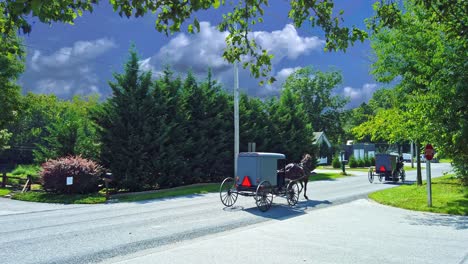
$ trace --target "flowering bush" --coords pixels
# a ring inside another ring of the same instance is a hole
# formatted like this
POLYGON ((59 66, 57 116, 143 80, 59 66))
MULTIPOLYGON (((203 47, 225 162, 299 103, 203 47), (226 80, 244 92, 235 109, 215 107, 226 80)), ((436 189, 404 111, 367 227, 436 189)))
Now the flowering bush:
POLYGON ((42 166, 42 170, 40 174, 44 190, 51 192, 62 193, 90 193, 98 191, 98 185, 99 177, 102 173, 102 167, 93 161, 85 159, 79 156, 69 156, 47 161, 42 166), (67 177, 73 177, 73 181, 71 185, 67 185, 67 177))

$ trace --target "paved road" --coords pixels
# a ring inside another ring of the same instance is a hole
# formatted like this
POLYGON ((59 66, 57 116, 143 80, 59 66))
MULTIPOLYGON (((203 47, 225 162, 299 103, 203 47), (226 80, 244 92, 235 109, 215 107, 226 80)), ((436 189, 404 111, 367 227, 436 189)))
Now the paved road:
MULTIPOLYGON (((97 205, 52 205, 29 203, 0 199, 0 259, 5 263, 87 263, 100 261, 156 248, 165 248, 195 239, 218 234, 238 228, 267 225, 278 220, 289 220, 284 222, 288 222, 310 214, 317 209, 334 206, 365 197, 372 191, 393 187, 393 184, 369 183, 366 175, 363 173, 355 177, 348 177, 334 181, 310 182, 308 194, 310 201, 302 200, 294 209, 286 206, 287 202, 281 198, 275 199, 275 206, 266 213, 259 213, 252 198, 240 196, 235 207, 231 209, 224 209, 217 194, 198 195, 141 202, 97 205)), ((450 168, 447 164, 433 164, 433 175, 440 174, 450 168)), ((408 172, 408 180, 414 180, 415 172, 408 172)))
POLYGON ((468 217, 440 215, 427 213, 420 213, 384 206, 365 199, 360 199, 352 202, 309 212, 307 214, 284 221, 276 220, 271 221, 232 232, 227 232, 186 242, 113 258, 102 263, 135 264, 164 263, 178 264, 193 263, 213 264, 220 263, 252 264, 263 263, 277 264, 292 263, 335 263, 339 264, 354 263, 364 264, 387 263, 436 264, 455 264, 468 263, 468 217))

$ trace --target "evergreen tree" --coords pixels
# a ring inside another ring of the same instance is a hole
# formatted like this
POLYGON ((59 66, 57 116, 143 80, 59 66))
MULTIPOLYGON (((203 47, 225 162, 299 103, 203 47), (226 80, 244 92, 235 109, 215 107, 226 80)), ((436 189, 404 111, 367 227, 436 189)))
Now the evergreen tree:
POLYGON ((212 78, 211 70, 209 70, 207 78, 205 82, 201 83, 200 87, 204 98, 205 112, 201 124, 204 128, 206 140, 205 143, 205 156, 202 162, 202 170, 204 174, 203 181, 210 182, 218 182, 227 176, 232 175, 234 162, 233 161, 233 130, 233 112, 232 97, 227 94, 212 78))
POLYGON ((266 104, 257 98, 248 97, 246 94, 242 94, 240 98, 240 106, 239 104, 240 113, 242 113, 240 120, 240 141, 241 145, 240 147, 241 151, 245 150, 246 152, 248 142, 256 142, 256 151, 261 151, 268 152, 270 147, 268 145, 270 136, 269 129, 270 124, 269 120, 270 118, 268 114, 266 104))
POLYGON ((275 139, 276 146, 271 146, 275 151, 286 154, 288 160, 298 162, 306 152, 314 156, 317 156, 316 150, 313 144, 313 129, 309 122, 309 119, 297 94, 293 93, 292 89, 285 88, 282 93, 277 107, 273 107, 274 111, 271 113, 272 117, 273 130, 271 131, 272 135, 275 139))
POLYGON ((180 78, 174 78, 173 73, 167 66, 164 71, 164 76, 155 82, 153 94, 154 101, 153 116, 156 117, 151 120, 151 126, 153 130, 154 138, 152 144, 154 147, 152 165, 158 173, 158 186, 162 188, 178 186, 183 184, 183 177, 188 171, 184 160, 184 156, 182 147, 185 142, 186 135, 183 129, 183 114, 180 110, 181 98, 181 82, 180 78))
POLYGON ((136 191, 154 187, 157 179, 157 174, 152 166, 152 154, 154 151, 154 145, 148 143, 153 142, 154 132, 150 124, 154 118, 153 113, 154 104, 153 99, 150 94, 151 80, 151 72, 139 73, 138 57, 134 49, 131 49, 129 59, 125 65, 124 73, 120 74, 114 73, 115 82, 108 82, 113 92, 113 96, 108 100, 104 107, 104 115, 100 123, 102 130, 102 160, 112 171, 116 186, 132 191, 136 191))

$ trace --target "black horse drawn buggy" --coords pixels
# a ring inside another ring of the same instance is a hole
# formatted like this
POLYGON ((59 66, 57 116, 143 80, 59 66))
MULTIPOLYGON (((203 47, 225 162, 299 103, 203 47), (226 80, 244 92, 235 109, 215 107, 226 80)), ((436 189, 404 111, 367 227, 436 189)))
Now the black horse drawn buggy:
POLYGON ((406 175, 404 168, 403 158, 397 155, 393 154, 376 154, 375 159, 375 167, 370 167, 368 174, 368 179, 371 184, 374 180, 374 176, 379 178, 379 181, 382 182, 383 180, 388 181, 398 182, 400 179, 403 183, 405 181, 406 175))
MULTIPOLYGON (((231 177, 225 178, 220 187, 220 197, 221 201, 225 206, 230 207, 236 203, 238 195, 254 197, 258 209, 264 212, 270 209, 275 196, 285 198, 290 206, 296 205, 299 199, 300 192, 304 189, 306 191, 307 185, 307 181, 303 182, 309 175, 310 171, 306 172, 308 163, 311 159, 310 155, 305 155, 300 164, 293 163, 282 166, 278 170, 278 165, 286 162, 280 162, 286 158, 284 154, 276 153, 254 152, 244 152, 238 154, 238 170, 235 179, 231 177)), ((304 196, 307 197, 304 192, 304 196)))

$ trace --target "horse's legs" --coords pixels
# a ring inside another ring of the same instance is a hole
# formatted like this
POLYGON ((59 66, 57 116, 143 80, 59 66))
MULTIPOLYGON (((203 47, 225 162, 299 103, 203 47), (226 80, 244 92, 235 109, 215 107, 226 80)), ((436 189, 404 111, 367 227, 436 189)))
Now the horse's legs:
POLYGON ((307 187, 308 179, 307 177, 304 181, 304 196, 306 200, 310 200, 309 199, 306 194, 307 192, 307 187))
POLYGON ((304 188, 302 181, 297 181, 300 185, 301 187, 299 191, 299 195, 303 190, 304 188))

